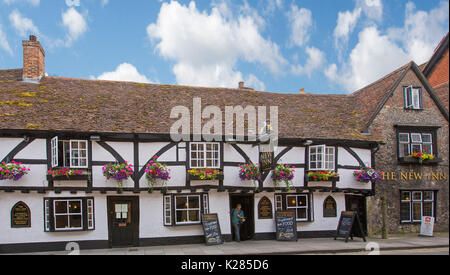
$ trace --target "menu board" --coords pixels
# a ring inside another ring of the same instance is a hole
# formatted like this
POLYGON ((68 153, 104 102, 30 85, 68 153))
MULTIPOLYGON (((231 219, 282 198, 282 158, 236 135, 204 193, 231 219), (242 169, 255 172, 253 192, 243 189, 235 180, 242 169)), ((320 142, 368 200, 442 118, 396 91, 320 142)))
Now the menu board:
POLYGON ((423 217, 422 220, 421 225, 420 236, 434 237, 433 236, 433 235, 435 219, 434 217, 423 217))
POLYGON ((31 217, 29 207, 23 202, 17 202, 19 203, 15 204, 11 211, 11 227, 14 228, 27 228, 31 227, 31 217))
POLYGON ((341 215, 337 229, 336 231, 335 240, 339 237, 345 238, 345 240, 347 243, 350 237, 353 241, 353 237, 358 237, 363 238, 364 242, 366 242, 365 235, 363 231, 361 223, 358 216, 356 212, 350 211, 345 211, 341 213, 341 215))
POLYGON ((277 211, 275 216, 276 216, 275 220, 276 224, 276 237, 277 241, 297 241, 297 231, 296 212, 294 211, 277 211))
POLYGON ((223 238, 222 238, 220 226, 218 218, 218 214, 206 214, 202 215, 202 223, 205 237, 206 245, 210 246, 211 245, 218 245, 223 244, 223 238))
POLYGON ((273 211, 272 202, 267 197, 263 197, 259 202, 258 207, 258 219, 273 219, 273 211))

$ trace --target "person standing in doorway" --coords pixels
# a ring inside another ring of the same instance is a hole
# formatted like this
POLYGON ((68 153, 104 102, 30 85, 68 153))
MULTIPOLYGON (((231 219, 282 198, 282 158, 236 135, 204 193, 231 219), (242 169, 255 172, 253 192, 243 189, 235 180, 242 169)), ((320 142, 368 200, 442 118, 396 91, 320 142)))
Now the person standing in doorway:
POLYGON ((240 228, 242 223, 245 222, 245 218, 244 213, 242 209, 242 205, 241 204, 237 204, 235 209, 232 210, 232 223, 234 230, 235 234, 235 238, 237 242, 240 242, 240 228))

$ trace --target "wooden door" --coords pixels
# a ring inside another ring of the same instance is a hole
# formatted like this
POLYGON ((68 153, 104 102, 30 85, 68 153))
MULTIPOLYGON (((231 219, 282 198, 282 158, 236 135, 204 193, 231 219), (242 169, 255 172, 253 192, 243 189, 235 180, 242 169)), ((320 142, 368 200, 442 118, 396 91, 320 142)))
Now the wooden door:
POLYGON ((108 213, 109 237, 110 247, 124 247, 139 246, 139 197, 108 197, 108 213))

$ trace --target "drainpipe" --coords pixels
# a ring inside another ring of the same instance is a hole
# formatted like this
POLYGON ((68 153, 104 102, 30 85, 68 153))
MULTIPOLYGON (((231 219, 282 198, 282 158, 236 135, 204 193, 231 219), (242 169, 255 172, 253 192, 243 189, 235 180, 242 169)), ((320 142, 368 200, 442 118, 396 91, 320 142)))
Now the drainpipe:
POLYGON ((383 196, 381 199, 381 203, 382 221, 382 227, 381 231, 382 235, 382 239, 388 239, 387 228, 387 221, 386 223, 387 217, 387 203, 385 198, 383 196))

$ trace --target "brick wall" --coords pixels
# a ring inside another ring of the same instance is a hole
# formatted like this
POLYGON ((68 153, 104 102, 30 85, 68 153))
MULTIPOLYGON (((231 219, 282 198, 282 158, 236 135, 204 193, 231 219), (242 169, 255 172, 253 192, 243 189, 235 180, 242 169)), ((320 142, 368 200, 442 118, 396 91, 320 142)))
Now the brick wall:
POLYGON ((448 48, 446 52, 444 55, 435 66, 434 70, 431 73, 428 78, 429 81, 433 88, 447 82, 449 82, 449 52, 448 48))
POLYGON ((430 172, 437 173, 443 173, 447 174, 447 180, 433 180, 429 181, 426 177, 421 180, 406 181, 401 179, 381 182, 376 187, 376 196, 368 199, 368 220, 369 234, 380 235, 382 226, 381 198, 387 198, 387 225, 389 233, 420 232, 420 224, 400 224, 400 189, 415 189, 419 190, 430 189, 439 190, 437 194, 437 218, 435 231, 449 231, 449 191, 448 187, 449 143, 449 127, 447 121, 425 89, 423 98, 424 110, 418 111, 404 109, 403 86, 423 86, 412 70, 410 70, 385 106, 376 118, 370 129, 374 133, 380 135, 386 144, 381 146, 375 156, 376 168, 384 171, 400 173, 405 172, 417 172, 426 174, 430 172), (396 124, 407 125, 427 126, 436 125, 440 126, 437 133, 438 153, 443 162, 435 166, 417 165, 398 165, 397 146, 396 124))

